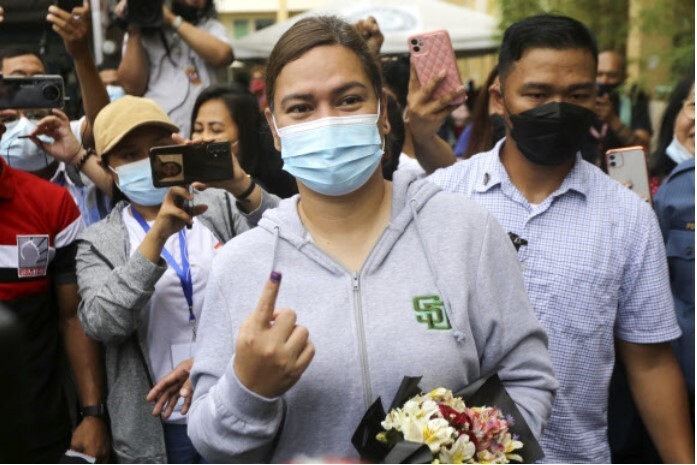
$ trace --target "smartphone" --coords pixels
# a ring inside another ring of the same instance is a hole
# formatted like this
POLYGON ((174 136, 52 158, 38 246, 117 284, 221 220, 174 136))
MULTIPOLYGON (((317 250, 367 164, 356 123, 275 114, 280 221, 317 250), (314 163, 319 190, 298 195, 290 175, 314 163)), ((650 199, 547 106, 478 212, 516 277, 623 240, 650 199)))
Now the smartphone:
POLYGON ((626 186, 647 201, 651 203, 651 195, 649 181, 647 158, 645 150, 642 146, 633 146, 624 148, 613 149, 606 151, 606 164, 609 176, 626 186))
MULTIPOLYGON (((421 85, 425 85, 442 71, 446 69, 446 76, 432 95, 436 98, 440 98, 446 94, 453 91, 462 86, 462 81, 457 66, 456 60, 449 33, 444 29, 436 30, 412 35, 408 39, 408 45, 412 62, 421 85)), ((462 95, 451 102, 452 105, 459 105, 465 102, 466 96, 462 95)))
POLYGON ((36 75, 31 77, 5 76, 0 75, 0 109, 39 109, 62 108, 64 103, 64 84, 62 76, 58 75, 36 75))
POLYGON ((84 3, 84 0, 57 0, 56 5, 63 10, 68 12, 72 12, 73 8, 78 7, 82 7, 84 3))
POLYGON ((190 184, 194 182, 211 182, 232 179, 234 174, 231 152, 231 146, 229 142, 213 142, 199 144, 152 147, 149 155, 151 164, 154 186, 159 187, 181 186, 190 184))

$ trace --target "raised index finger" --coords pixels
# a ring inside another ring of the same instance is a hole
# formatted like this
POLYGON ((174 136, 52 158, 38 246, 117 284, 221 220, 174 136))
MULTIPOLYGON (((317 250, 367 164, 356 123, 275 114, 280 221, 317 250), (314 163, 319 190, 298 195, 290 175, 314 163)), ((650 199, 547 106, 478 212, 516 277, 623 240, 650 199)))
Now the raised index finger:
POLYGON ((265 326, 269 325, 273 318, 274 311, 276 306, 276 301, 282 276, 280 272, 272 271, 270 277, 265 284, 256 308, 253 314, 257 322, 265 326))

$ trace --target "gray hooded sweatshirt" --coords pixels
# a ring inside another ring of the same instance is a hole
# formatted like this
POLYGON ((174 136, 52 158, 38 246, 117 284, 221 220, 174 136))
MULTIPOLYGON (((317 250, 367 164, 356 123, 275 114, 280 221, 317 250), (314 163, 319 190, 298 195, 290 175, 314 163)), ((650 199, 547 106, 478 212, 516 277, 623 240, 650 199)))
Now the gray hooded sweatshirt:
MULTIPOLYGON (((155 290, 155 285, 167 269, 167 264, 162 258, 158 264, 152 263, 138 251, 131 256, 129 235, 122 218, 122 211, 128 204, 121 201, 107 217, 89 228, 79 237, 77 259, 77 273, 79 290, 82 300, 77 311, 86 335, 104 344, 108 392, 107 407, 110 417, 113 448, 120 463, 166 463, 167 459, 161 419, 152 416, 152 405, 146 404, 146 397, 153 384, 153 374, 147 355, 146 336, 140 327, 140 314, 155 290)), ((257 224, 264 210, 278 205, 278 198, 262 191, 262 204, 253 212, 247 215, 237 210, 233 196, 217 188, 195 193, 195 204, 208 204, 208 210, 197 218, 223 243, 257 224)))
POLYGON ((557 384, 546 346, 546 336, 528 302, 515 249, 492 215, 463 196, 444 192, 408 172, 394 176, 391 220, 358 273, 352 273, 315 245, 297 214, 297 196, 283 201, 278 208, 265 213, 258 227, 230 241, 216 257, 209 278, 192 375, 195 391, 188 423, 188 433, 198 451, 211 462, 289 462, 301 454, 311 457, 330 456, 357 458, 350 440, 366 409, 380 396, 387 407, 404 376, 423 376, 420 386, 426 391, 440 386, 457 391, 483 376, 497 372, 535 434, 539 435, 548 418, 557 384), (269 400, 249 391, 238 380, 232 368, 236 333, 255 305, 272 268, 284 273, 276 306, 295 310, 300 324, 307 327, 317 353, 298 383, 279 398, 269 400))

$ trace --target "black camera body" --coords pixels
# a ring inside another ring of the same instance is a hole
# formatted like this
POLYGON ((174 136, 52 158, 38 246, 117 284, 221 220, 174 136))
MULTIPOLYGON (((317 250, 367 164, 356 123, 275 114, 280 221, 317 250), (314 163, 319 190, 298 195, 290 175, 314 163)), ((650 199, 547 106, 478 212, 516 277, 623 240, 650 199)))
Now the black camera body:
POLYGON ((130 25, 144 29, 159 29, 163 24, 163 10, 164 0, 127 0, 127 18, 126 22, 130 25))
POLYGON ((37 75, 30 77, 8 76, 2 76, 0 73, 0 109, 40 109, 63 108, 65 97, 64 83, 61 75, 37 75))

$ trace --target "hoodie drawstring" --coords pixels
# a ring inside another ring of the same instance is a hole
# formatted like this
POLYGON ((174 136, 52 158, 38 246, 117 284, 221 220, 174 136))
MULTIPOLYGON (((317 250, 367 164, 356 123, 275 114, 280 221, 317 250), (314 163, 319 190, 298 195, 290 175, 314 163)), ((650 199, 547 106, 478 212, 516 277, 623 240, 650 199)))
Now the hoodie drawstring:
MULTIPOLYGON (((425 239, 419 219, 416 204, 416 199, 411 199, 409 203, 418 238, 426 259, 427 264, 437 290, 443 301, 445 312, 451 326, 454 322, 449 299, 447 295, 440 286, 438 276, 433 258, 427 245, 425 239)), ((464 333, 457 331, 453 326, 453 334, 456 340, 463 342, 465 338, 464 333)))
POLYGON ((274 236, 272 252, 271 272, 277 271, 276 266, 278 247, 280 239, 280 228, 277 224, 274 227, 274 236))

